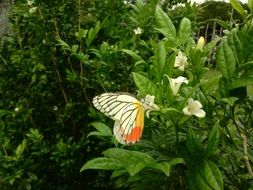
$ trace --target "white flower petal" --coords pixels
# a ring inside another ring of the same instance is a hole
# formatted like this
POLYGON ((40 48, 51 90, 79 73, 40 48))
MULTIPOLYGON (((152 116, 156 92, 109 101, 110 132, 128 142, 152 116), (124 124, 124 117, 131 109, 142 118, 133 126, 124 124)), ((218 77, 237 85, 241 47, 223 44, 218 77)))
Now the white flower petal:
POLYGON ((204 118, 206 114, 204 110, 200 109, 198 110, 194 113, 192 114, 200 118, 204 118))
POLYGON ((194 115, 200 118, 206 117, 205 116, 206 114, 204 110, 200 109, 202 108, 202 104, 198 101, 197 100, 193 100, 191 97, 189 100, 188 98, 188 105, 183 109, 183 113, 186 115, 194 115))
POLYGON ((168 79, 170 83, 170 86, 173 92, 173 95, 176 96, 178 92, 180 87, 182 84, 183 83, 189 84, 188 83, 189 81, 184 77, 180 76, 175 79, 173 78, 168 77, 170 76, 164 75, 167 76, 168 79))
POLYGON ((135 35, 141 34, 142 33, 142 29, 139 27, 138 27, 135 29, 134 30, 135 35))
POLYGON ((191 111, 190 113, 189 111, 189 107, 187 106, 183 109, 183 113, 186 115, 192 115, 191 111))
POLYGON ((179 50, 178 54, 175 59, 174 67, 178 67, 181 71, 184 71, 184 68, 187 67, 188 63, 187 61, 187 57, 180 51, 179 50))
POLYGON ((196 109, 199 109, 203 107, 201 103, 199 101, 195 100, 193 103, 196 109))

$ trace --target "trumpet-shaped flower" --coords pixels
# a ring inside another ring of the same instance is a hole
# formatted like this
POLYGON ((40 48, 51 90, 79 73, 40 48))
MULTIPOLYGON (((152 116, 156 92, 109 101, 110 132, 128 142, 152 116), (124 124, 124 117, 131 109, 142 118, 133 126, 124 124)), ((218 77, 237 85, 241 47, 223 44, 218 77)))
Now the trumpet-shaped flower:
POLYGON ((183 53, 184 52, 179 51, 177 56, 176 57, 174 65, 174 67, 178 67, 180 69, 178 70, 184 71, 185 67, 189 66, 188 65, 187 58, 183 53))
POLYGON ((189 82, 187 79, 187 78, 180 76, 175 79, 174 78, 170 78, 167 76, 168 80, 169 78, 170 85, 171 88, 174 96, 176 96, 179 90, 180 86, 184 83, 188 84, 189 82))
POLYGON ((200 108, 202 108, 202 104, 198 101, 197 100, 193 100, 191 97, 189 100, 188 98, 188 104, 183 110, 184 114, 187 115, 194 115, 200 118, 206 117, 204 116, 206 115, 205 111, 200 108))
POLYGON ((135 35, 138 35, 142 33, 142 29, 139 27, 138 27, 135 29, 134 30, 135 35))

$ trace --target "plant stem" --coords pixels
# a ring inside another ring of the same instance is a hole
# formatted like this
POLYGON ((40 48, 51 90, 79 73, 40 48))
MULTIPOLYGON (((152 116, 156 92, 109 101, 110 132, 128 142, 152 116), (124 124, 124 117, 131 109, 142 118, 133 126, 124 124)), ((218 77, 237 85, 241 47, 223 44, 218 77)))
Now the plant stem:
POLYGON ((244 158, 243 156, 245 163, 246 167, 251 178, 252 176, 253 178, 253 173, 249 160, 247 148, 248 144, 247 141, 247 137, 243 134, 241 134, 241 136, 243 140, 244 158))
POLYGON ((68 99, 65 91, 62 85, 62 81, 59 70, 58 69, 56 65, 56 63, 52 52, 52 48, 51 50, 51 57, 54 67, 56 74, 59 84, 61 90, 66 104, 68 103, 68 99))
MULTIPOLYGON (((55 20, 54 24, 57 37, 61 39, 61 37, 57 26, 57 22, 55 20)), ((72 72, 74 72, 74 70, 70 60, 70 59, 69 55, 67 59, 68 61, 68 63, 72 72)), ((67 55, 67 53, 65 49, 63 49, 64 54, 67 55)))
POLYGON ((2 144, 2 148, 5 154, 5 156, 8 156, 8 154, 4 146, 2 144))
POLYGON ((0 58, 5 65, 7 66, 7 62, 6 61, 2 56, 0 53, 0 58))

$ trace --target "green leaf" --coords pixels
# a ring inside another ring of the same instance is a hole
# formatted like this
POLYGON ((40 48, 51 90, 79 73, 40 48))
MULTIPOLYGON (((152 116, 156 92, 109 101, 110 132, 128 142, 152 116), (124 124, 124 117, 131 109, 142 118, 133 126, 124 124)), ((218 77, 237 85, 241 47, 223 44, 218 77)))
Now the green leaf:
POLYGON ((229 32, 232 28, 231 29, 231 24, 225 21, 218 19, 214 18, 216 19, 210 19, 206 20, 207 23, 211 22, 215 22, 221 26, 225 29, 229 30, 229 32))
POLYGON ((213 190, 208 184, 203 176, 199 175, 201 174, 197 172, 194 177, 194 181, 197 188, 195 189, 206 190, 213 190))
POLYGON ((210 70, 208 71, 207 71, 205 75, 201 80, 201 85, 205 92, 207 92, 211 94, 215 93, 219 86, 218 86, 220 78, 222 77, 222 73, 221 75, 220 71, 214 70, 210 70))
POLYGON ((88 33, 88 38, 87 36, 86 43, 87 47, 91 46, 90 45, 97 35, 100 29, 100 22, 97 22, 95 28, 91 28, 88 33))
POLYGON ((236 78, 236 79, 231 81, 231 85, 229 87, 230 90, 233 89, 241 87, 244 87, 248 85, 252 85, 253 83, 253 67, 251 66, 252 64, 253 63, 249 62, 248 63, 241 65, 240 69, 242 74, 240 77, 241 78, 236 78))
POLYGON ((135 60, 140 61, 140 60, 145 61, 140 57, 142 56, 140 56, 136 53, 133 51, 126 49, 124 49, 120 50, 126 53, 135 59, 135 60))
POLYGON ((205 161, 204 166, 203 173, 202 171, 202 176, 203 176, 205 180, 212 189, 218 190, 222 190, 223 188, 223 183, 222 176, 219 170, 215 164, 211 161, 205 161))
POLYGON ((125 165, 125 168, 127 172, 128 172, 130 176, 133 176, 140 172, 140 171, 146 167, 146 164, 143 162, 140 161, 138 162, 125 165))
POLYGON ((114 158, 119 160, 125 163, 131 164, 132 163, 141 161, 142 162, 146 164, 146 165, 151 164, 155 162, 154 158, 153 158, 149 155, 148 154, 137 151, 123 150, 125 149, 117 148, 110 148, 103 152, 103 154, 107 157, 114 158))
POLYGON ((169 57, 167 57, 163 70, 163 75, 165 74, 169 76, 173 76, 173 72, 175 59, 177 54, 177 52, 173 52, 169 57))
POLYGON ((23 153, 25 149, 27 144, 27 140, 25 139, 24 139, 21 144, 20 143, 16 149, 15 153, 15 157, 19 158, 23 153))
POLYGON ((163 72, 166 60, 166 54, 165 43, 164 41, 160 41, 155 48, 154 52, 155 56, 154 55, 155 60, 154 61, 154 65, 157 70, 157 74, 156 79, 157 77, 157 82, 161 80, 161 76, 162 77, 164 73, 163 72))
POLYGON ((133 75, 134 81, 136 85, 140 92, 144 95, 154 95, 156 100, 159 102, 161 101, 160 96, 159 96, 157 87, 155 86, 153 82, 146 77, 137 73, 133 72, 133 75))
POLYGON ((91 125, 97 129, 98 130, 94 132, 90 132, 87 136, 87 138, 90 136, 96 135, 94 136, 111 136, 109 137, 113 136, 111 129, 106 125, 102 123, 98 122, 94 122, 89 125, 91 125))
POLYGON ((168 162, 171 164, 169 165, 173 166, 179 164, 185 164, 185 163, 184 159, 179 157, 180 158, 174 158, 168 162))
POLYGON ((116 159, 110 158, 101 157, 97 158, 90 160, 83 165, 80 170, 80 172, 81 172, 88 169, 92 169, 107 170, 116 170, 123 169, 123 165, 122 162, 116 159))
POLYGON ((170 43, 171 41, 172 46, 176 46, 177 42, 176 41, 176 31, 175 27, 170 19, 166 13, 158 6, 157 7, 155 14, 155 18, 157 27, 156 30, 160 32, 167 38, 170 43))
POLYGON ((114 170, 111 176, 111 179, 116 177, 120 177, 119 176, 127 174, 126 170, 124 169, 120 170, 114 170))
POLYGON ((201 150, 201 142, 199 138, 197 137, 192 128, 189 128, 187 133, 186 146, 189 152, 193 154, 199 153, 201 150))
POLYGON ((223 183, 221 174, 219 170, 216 166, 212 161, 204 161, 204 163, 195 167, 196 168, 191 168, 191 170, 187 172, 187 181, 188 181, 191 188, 191 189, 208 190, 223 190, 223 183))
POLYGON ((173 165, 181 164, 185 164, 184 160, 182 159, 184 158, 176 158, 172 159, 172 160, 168 162, 164 162, 156 163, 150 167, 156 169, 157 169, 162 171, 166 176, 170 176, 170 170, 173 165))
POLYGON ((206 154, 207 158, 208 156, 212 156, 216 151, 217 150, 219 145, 219 141, 220 135, 218 126, 216 126, 218 125, 214 126, 208 136, 208 144, 206 150, 206 154))
POLYGON ((12 111, 4 110, 5 109, 0 109, 0 117, 14 113, 12 111))
POLYGON ((141 0, 136 0, 135 4, 130 4, 131 8, 138 14, 142 14, 141 13, 145 8, 145 3, 141 0))
POLYGON ((171 113, 175 112, 176 113, 180 113, 182 112, 178 110, 178 109, 170 107, 164 107, 166 108, 161 108, 160 112, 163 114, 166 114, 171 112, 171 113))
POLYGON ((59 38, 56 39, 58 43, 57 45, 60 45, 63 49, 71 51, 71 48, 70 47, 66 42, 59 38))
POLYGON ((211 54, 209 53, 214 52, 212 50, 217 44, 220 40, 222 38, 217 37, 215 38, 210 42, 204 46, 204 52, 205 50, 206 54, 211 54))
POLYGON ((75 32, 75 35, 80 42, 82 40, 80 39, 86 38, 88 31, 88 30, 81 29, 77 32, 75 32))
POLYGON ((253 77, 244 77, 239 79, 238 79, 234 81, 231 85, 229 89, 233 89, 246 86, 248 85, 252 85, 253 83, 253 77))
POLYGON ((169 162, 163 162, 159 163, 156 163, 151 167, 158 170, 161 170, 165 175, 169 177, 170 176, 170 172, 171 166, 169 162))
POLYGON ((247 16, 246 12, 239 2, 236 0, 230 0, 230 2, 234 9, 240 14, 241 14, 241 15, 245 20, 247 16))
POLYGON ((78 51, 79 45, 75 44, 71 46, 71 51, 72 53, 76 53, 78 51))
POLYGON ((226 98, 222 98, 220 101, 225 103, 232 107, 233 105, 234 107, 235 102, 239 99, 236 97, 230 97, 226 98))
POLYGON ((145 153, 140 152, 136 151, 125 150, 120 148, 111 148, 107 150, 102 153, 107 157, 111 158, 116 159, 122 162, 125 169, 131 176, 134 176, 144 168, 147 167, 154 165, 155 161, 151 156, 145 153))
POLYGON ((242 44, 237 34, 238 29, 233 29, 230 34, 229 38, 228 39, 228 44, 231 48, 233 51, 236 62, 238 65, 241 64, 242 60, 243 52, 242 54, 243 49, 242 44))
POLYGON ((179 40, 183 46, 186 42, 187 42, 191 34, 191 23, 189 19, 187 18, 183 18, 180 23, 178 34, 179 40))
POLYGON ((234 73, 236 69, 236 64, 234 55, 232 50, 230 46, 225 42, 226 43, 222 43, 220 47, 218 49, 216 55, 216 60, 218 67, 225 79, 230 80, 233 76, 234 73))
POLYGON ((248 0, 248 7, 249 7, 252 12, 253 10, 253 0, 248 0))

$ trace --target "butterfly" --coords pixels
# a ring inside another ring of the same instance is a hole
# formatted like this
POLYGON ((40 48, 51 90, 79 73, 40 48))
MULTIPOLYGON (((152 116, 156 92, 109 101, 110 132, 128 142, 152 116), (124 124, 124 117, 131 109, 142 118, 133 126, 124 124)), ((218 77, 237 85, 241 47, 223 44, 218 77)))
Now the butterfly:
POLYGON ((144 126, 144 114, 147 109, 147 115, 151 111, 156 110, 158 112, 159 108, 154 102, 154 96, 147 95, 144 100, 140 101, 130 94, 126 93, 103 93, 103 94, 93 97, 93 106, 115 121, 114 127, 113 131, 116 138, 121 144, 133 144, 139 141, 142 135, 143 130, 144 126))

